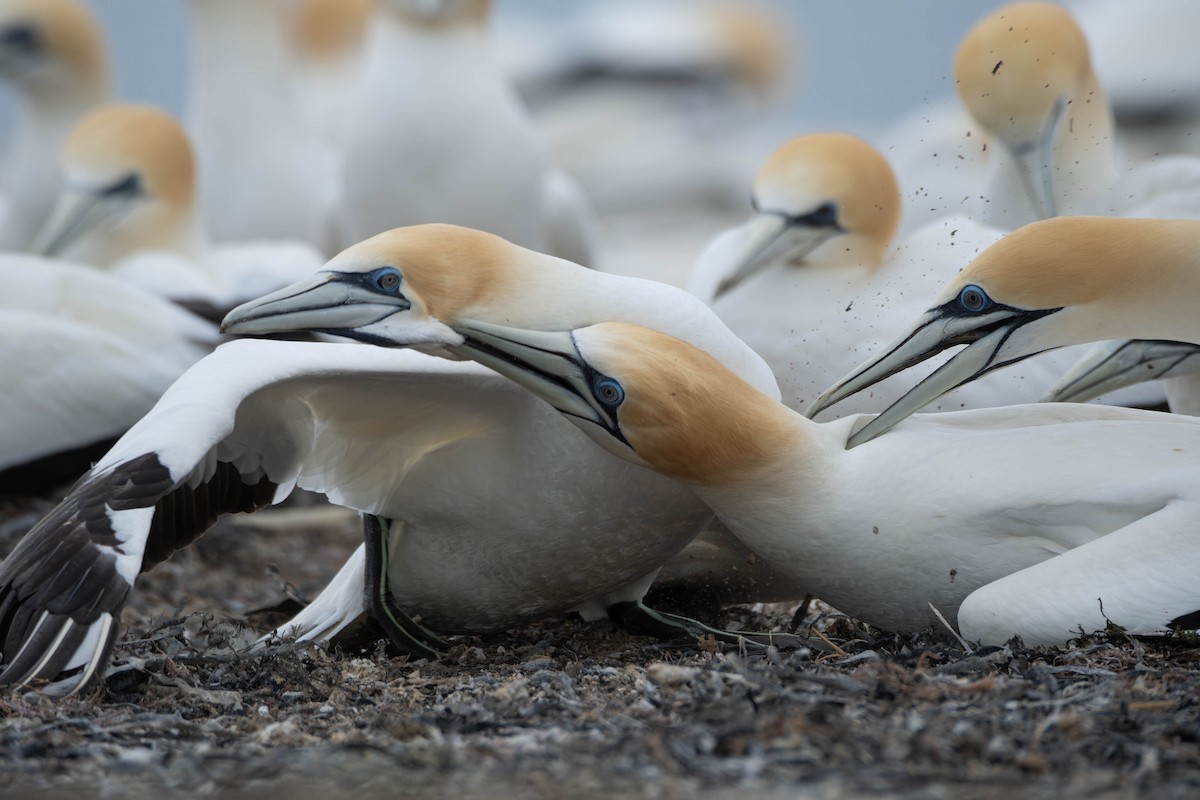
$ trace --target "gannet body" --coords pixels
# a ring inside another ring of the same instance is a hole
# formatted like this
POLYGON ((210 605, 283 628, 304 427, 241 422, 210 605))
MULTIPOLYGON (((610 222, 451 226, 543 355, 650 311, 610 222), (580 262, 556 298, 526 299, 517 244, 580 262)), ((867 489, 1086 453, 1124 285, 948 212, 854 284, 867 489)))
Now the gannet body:
POLYGON ((212 315, 312 273, 323 262, 319 253, 304 242, 286 241, 212 246, 196 208, 194 161, 186 133, 168 114, 148 106, 116 104, 103 106, 87 115, 74 130, 63 151, 63 168, 68 181, 36 243, 41 252, 104 268, 117 276, 212 315))
POLYGON ((335 252, 333 217, 338 198, 337 154, 304 121, 295 93, 289 57, 281 28, 281 11, 276 0, 189 0, 193 68, 191 78, 187 119, 197 155, 201 208, 210 234, 217 243, 288 239, 306 242, 324 252, 335 252))
POLYGON ((0 258, 0 329, 0 373, 6 376, 0 397, 0 491, 32 491, 78 476, 102 452, 89 456, 92 448, 110 443, 140 419, 178 376, 217 344, 217 329, 158 297, 90 268, 28 256, 6 255, 0 258), (32 462, 57 456, 59 463, 30 466, 32 462), (83 450, 77 458, 63 455, 83 450))
POLYGON ((582 193, 568 176, 557 171, 520 101, 494 62, 483 30, 489 4, 483 0, 449 0, 432 4, 400 0, 382 2, 368 36, 361 101, 350 117, 342 173, 346 214, 342 225, 348 242, 358 241, 398 225, 446 221, 492 232, 513 242, 591 266, 592 222, 582 193))
MULTIPOLYGON (((199 535, 221 512, 244 511, 282 499, 294 484, 326 493, 331 500, 386 519, 388 527, 388 582, 400 600, 447 630, 495 630, 526 619, 576 608, 593 619, 612 603, 640 599, 658 567, 711 519, 711 512, 683 488, 583 446, 576 430, 526 394, 513 391, 476 367, 375 347, 246 341, 224 346, 192 368, 0 566, 0 630, 5 630, 3 683, 65 675, 61 690, 76 689, 96 677, 111 645, 116 618, 137 573, 199 535), (73 571, 56 580, 66 560, 89 571, 85 582, 73 571), (42 631, 35 631, 42 610, 52 613, 42 631), (130 497, 129 480, 142 487, 130 497)), ((701 346, 770 394, 778 392, 768 367, 703 305, 680 289, 599 273, 511 245, 498 237, 442 224, 394 230, 349 249, 307 281, 236 309, 226 321, 232 333, 318 330, 391 346, 411 345, 457 358, 463 337, 452 329, 462 320, 493 319, 537 328, 614 317, 653 322, 701 346)), ((312 639, 329 637, 363 611, 364 560, 358 555, 288 629, 312 639)))
POLYGON ((861 365, 821 395, 809 411, 814 414, 877 382, 960 343, 967 345, 850 439, 851 446, 870 440, 941 394, 990 371, 1057 347, 1127 337, 1200 343, 1200 326, 1192 308, 1200 273, 1200 221, 1079 217, 1059 217, 1028 225, 1008 235, 982 253, 946 284, 932 307, 876 357, 861 365))
POLYGON ((891 435, 854 450, 845 450, 846 438, 866 420, 860 416, 816 424, 736 379, 709 357, 658 332, 612 322, 558 334, 492 325, 462 326, 467 338, 463 351, 551 402, 605 449, 688 484, 748 546, 840 610, 887 629, 909 631, 938 623, 934 608, 970 639, 998 645, 1019 634, 1027 644, 1059 644, 1112 622, 1135 634, 1157 634, 1199 622, 1200 595, 1190 574, 1200 547, 1195 525, 1200 425, 1191 418, 1110 407, 1050 404, 923 415, 906 420, 891 435))
POLYGON ((17 92, 21 105, 11 140, 0 157, 0 250, 22 249, 28 246, 51 208, 61 184, 58 163, 60 149, 75 124, 89 109, 109 99, 111 89, 104 43, 97 22, 87 7, 75 0, 5 0, 0 3, 0 80, 10 83, 17 92))

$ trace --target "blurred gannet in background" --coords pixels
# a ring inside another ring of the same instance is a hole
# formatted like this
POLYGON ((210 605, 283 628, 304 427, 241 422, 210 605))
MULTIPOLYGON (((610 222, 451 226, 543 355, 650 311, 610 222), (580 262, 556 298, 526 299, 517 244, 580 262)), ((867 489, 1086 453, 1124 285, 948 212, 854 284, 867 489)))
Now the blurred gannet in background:
POLYGON ((302 0, 288 13, 286 29, 294 59, 294 76, 299 106, 308 124, 332 147, 340 147, 344 142, 350 111, 358 101, 366 39, 378 0, 302 0))
POLYGON ((554 166, 548 152, 511 85, 495 63, 485 31, 490 0, 381 0, 369 34, 361 98, 349 121, 342 172, 344 200, 342 228, 348 241, 357 241, 400 225, 433 222, 461 224, 494 233, 515 243, 593 267, 593 223, 587 201, 572 179, 554 166))
MULTIPOLYGON (((295 485, 327 494, 333 501, 384 519, 367 518, 374 554, 360 550, 325 592, 288 627, 307 638, 327 639, 364 611, 364 577, 369 577, 371 608, 397 639, 413 629, 397 605, 444 632, 498 630, 532 618, 577 609, 588 618, 633 611, 657 570, 711 519, 711 512, 685 488, 588 447, 578 431, 547 406, 482 368, 379 347, 249 340, 225 345, 190 369, 44 520, 30 532, 0 568, 0 683, 63 676, 62 690, 77 689, 97 676, 114 640, 117 617, 137 574, 199 536, 222 512, 247 511, 284 499, 295 485)), ((465 321, 501 322, 546 329, 613 318, 654 324, 706 350, 761 390, 779 396, 768 367, 699 301, 673 287, 596 272, 512 245, 490 234, 441 224, 390 231, 347 250, 308 280, 234 310, 225 323, 231 333, 319 330, 382 345, 416 347, 462 359, 470 344, 454 327, 465 321)))
POLYGON ((336 252, 333 216, 338 199, 337 155, 305 121, 297 99, 289 55, 282 30, 282 11, 277 0, 189 0, 192 66, 186 117, 197 155, 201 206, 211 235, 216 242, 291 240, 308 242, 325 253, 336 252))
POLYGON ((1200 344, 1200 324, 1194 308, 1200 282, 1200 221, 1086 217, 1059 217, 1026 226, 1008 235, 976 258, 946 284, 934 305, 893 342, 822 394, 809 410, 811 415, 957 344, 967 345, 852 437, 849 447, 872 440, 933 399, 990 371, 1057 347, 1125 337, 1167 340, 1200 344))
POLYGON ((88 110, 110 98, 111 88, 104 43, 96 20, 86 6, 74 0, 0 0, 0 79, 15 88, 21 103, 12 139, 0 156, 0 250, 22 249, 29 245, 51 208, 61 184, 59 153, 71 129, 88 110))
POLYGON ((216 328, 161 298, 92 268, 10 253, 0 257, 0 374, 6 376, 0 389, 0 492, 38 492, 77 476, 151 408, 168 386, 218 342, 216 328))
MULTIPOLYGON (((1003 232, 960 216, 945 218, 892 244, 902 207, 895 177, 883 156, 863 140, 840 132, 802 135, 779 148, 762 166, 755 181, 753 199, 756 212, 748 222, 715 238, 697 260, 689 289, 709 301, 722 320, 770 364, 780 385, 784 402, 794 409, 803 408, 852 364, 861 362, 894 335, 894 329, 920 312, 929 298, 972 257, 997 241, 1003 232)), ((1077 355, 1064 354, 968 387, 945 398, 932 411, 1033 402, 1077 355)), ((879 400, 865 394, 844 411, 854 413, 879 410, 879 400)), ((908 389, 915 381, 903 375, 883 391, 908 389)))
POLYGON ((987 223, 1011 229, 1037 219, 1062 214, 1096 214, 1145 217, 1200 217, 1200 160, 1190 156, 1172 156, 1131 166, 1117 164, 1113 115, 1104 90, 1093 71, 1086 38, 1068 11, 1050 3, 1030 2, 1007 5, 978 23, 963 39, 955 58, 956 87, 965 106, 1003 150, 988 157, 993 174, 986 192, 970 200, 971 213, 987 223))
POLYGON ((1129 633, 1151 635, 1200 626, 1200 593, 1193 578, 1200 545, 1197 531, 1200 423, 1189 417, 1101 406, 1050 404, 920 415, 860 449, 844 450, 845 438, 865 420, 860 415, 816 424, 745 383, 708 355, 661 333, 625 324, 603 324, 558 334, 482 323, 460 325, 467 339, 463 352, 545 398, 606 450, 688 484, 748 546, 840 610, 885 629, 906 632, 937 624, 939 611, 969 639, 996 646, 1019 634, 1027 645, 1057 645, 1115 622, 1129 633))
POLYGON ((311 246, 298 242, 268 242, 212 246, 195 205, 195 166, 186 132, 168 113, 148 106, 110 103, 92 112, 81 121, 66 143, 61 160, 66 185, 35 244, 40 252, 99 267, 217 319, 233 305, 276 289, 315 271, 323 260, 311 246))

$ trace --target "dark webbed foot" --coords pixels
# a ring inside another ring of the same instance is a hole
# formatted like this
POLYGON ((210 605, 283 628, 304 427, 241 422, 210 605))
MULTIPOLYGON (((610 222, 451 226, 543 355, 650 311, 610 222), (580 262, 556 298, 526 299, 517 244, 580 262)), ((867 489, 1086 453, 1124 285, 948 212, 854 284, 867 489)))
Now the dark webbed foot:
POLYGON ((364 599, 369 613, 382 627, 391 641, 403 651, 419 657, 436 658, 451 647, 448 643, 409 617, 396 603, 387 585, 388 565, 388 539, 390 522, 364 513, 365 571, 364 599))

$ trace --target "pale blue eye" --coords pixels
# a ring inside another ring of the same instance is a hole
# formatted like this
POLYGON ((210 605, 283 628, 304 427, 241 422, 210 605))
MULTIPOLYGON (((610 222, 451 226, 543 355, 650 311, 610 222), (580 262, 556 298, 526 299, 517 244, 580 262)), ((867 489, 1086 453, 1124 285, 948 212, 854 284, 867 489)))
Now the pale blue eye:
POLYGON ((620 384, 616 381, 610 378, 604 378, 596 382, 594 388, 596 397, 604 404, 610 406, 617 406, 624 400, 624 391, 620 384))
POLYGON ((397 293, 402 280, 401 273, 395 268, 391 267, 387 267, 375 271, 372 276, 372 282, 376 288, 384 292, 391 293, 397 293))
POLYGON ((961 290, 958 300, 961 307, 965 310, 972 313, 977 313, 984 310, 990 306, 992 302, 986 293, 981 287, 972 284, 965 287, 961 290))

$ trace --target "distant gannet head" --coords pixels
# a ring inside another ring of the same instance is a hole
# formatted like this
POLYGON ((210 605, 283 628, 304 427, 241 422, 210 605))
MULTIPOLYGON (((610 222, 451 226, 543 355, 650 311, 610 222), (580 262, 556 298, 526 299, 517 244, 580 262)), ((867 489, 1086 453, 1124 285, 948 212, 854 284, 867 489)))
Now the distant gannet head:
POLYGON ((0 79, 10 81, 20 90, 32 97, 84 93, 107 92, 109 80, 104 41, 96 19, 86 5, 76 0, 0 0, 0 79))
POLYGON ((297 50, 302 58, 310 62, 335 61, 360 50, 365 40, 370 22, 378 4, 378 0, 303 0, 295 11, 292 29, 297 50))
POLYGON ((706 352, 666 334, 630 323, 602 323, 571 331, 537 331, 483 323, 463 325, 464 343, 455 350, 509 377, 553 405, 602 446, 621 457, 674 478, 696 484, 714 486, 738 482, 769 466, 780 454, 795 445, 791 412, 747 383, 706 352))
POLYGON ((1198 341, 1200 330, 1194 312, 1195 282, 1188 286, 1186 278, 1200 271, 1200 223, 1193 221, 1060 216, 1021 227, 983 252, 949 282, 935 304, 878 356, 862 365, 821 395, 806 413, 810 416, 898 372, 915 365, 952 346, 967 345, 849 440, 851 446, 870 440, 939 396, 992 370, 1057 347, 1109 339, 1134 338, 1198 341))
MULTIPOLYGON (((1077 116, 1081 121, 1091 116, 1083 107, 1092 106, 1095 113, 1106 116, 1108 105, 1093 75, 1087 41, 1070 12, 1052 3, 1030 2, 1006 5, 972 27, 959 45, 954 64, 957 92, 972 116, 1013 154, 1030 199, 1044 218, 1056 215, 1054 147, 1065 133, 1083 137, 1089 132, 1072 130, 1077 116)), ((1107 137, 1107 129, 1096 133, 1107 137)))
POLYGON ((130 252, 147 249, 174 249, 192 227, 195 184, 195 164, 187 134, 174 118, 156 107, 128 104, 107 104, 90 113, 77 125, 65 145, 62 158, 65 186, 35 242, 34 250, 48 256, 69 255, 84 262, 106 267, 130 252))
POLYGON ((702 265, 715 274, 695 277, 694 283, 715 285, 715 297, 729 291, 768 264, 780 261, 801 264, 819 260, 875 267, 881 263, 898 227, 901 207, 900 189, 889 163, 875 148, 857 137, 842 133, 819 133, 797 137, 776 150, 761 167, 755 180, 753 198, 756 215, 743 227, 744 243, 730 260, 702 265))

